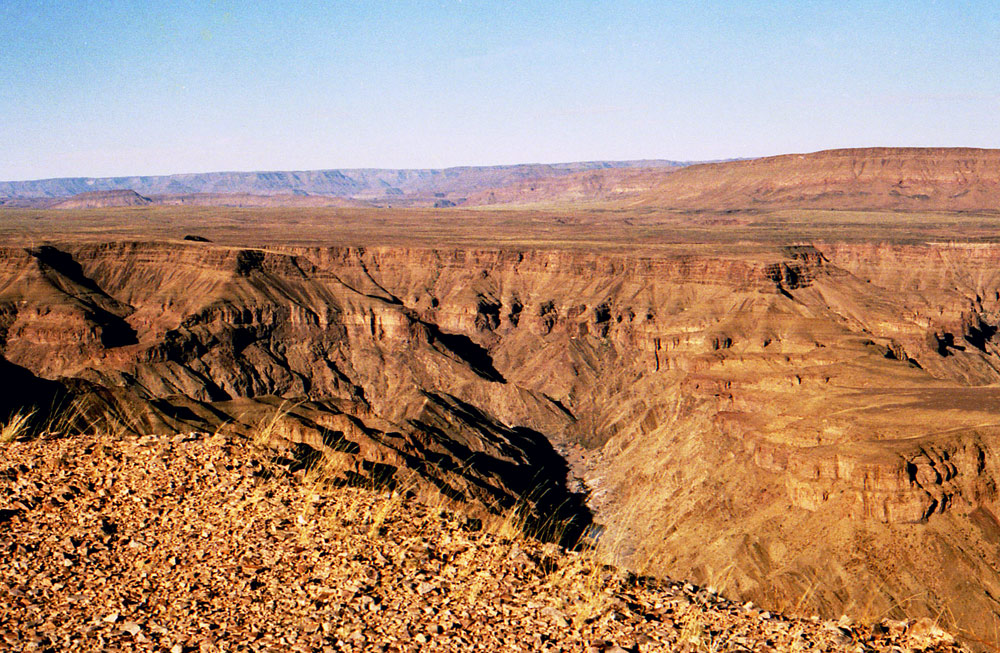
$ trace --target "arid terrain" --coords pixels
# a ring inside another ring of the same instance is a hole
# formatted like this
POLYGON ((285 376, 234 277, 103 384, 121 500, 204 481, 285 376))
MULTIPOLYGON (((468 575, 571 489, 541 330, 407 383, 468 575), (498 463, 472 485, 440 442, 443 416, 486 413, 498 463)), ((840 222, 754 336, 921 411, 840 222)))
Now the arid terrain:
POLYGON ((137 436, 119 433, 7 441, 0 467, 0 500, 13 507, 0 511, 0 645, 4 650, 299 651, 589 651, 841 650, 958 652, 954 640, 931 620, 879 620, 873 623, 786 618, 749 603, 727 601, 711 588, 637 576, 605 565, 588 552, 570 552, 522 536, 510 516, 496 523, 474 521, 440 502, 420 503, 403 487, 391 493, 360 487, 331 487, 322 467, 293 472, 259 443, 194 432, 167 436, 137 436))
MULTIPOLYGON (((1000 643, 1000 341, 1000 152, 989 150, 916 150, 883 148, 699 165, 672 171, 607 169, 474 190, 464 205, 442 208, 131 206, 0 210, 0 356, 13 390, 3 397, 7 414, 32 404, 42 413, 72 408, 57 430, 156 435, 215 431, 226 444, 212 461, 239 460, 259 432, 290 469, 323 467, 328 484, 406 490, 417 505, 445 505, 462 519, 500 520, 513 511, 528 530, 548 542, 594 542, 604 560, 637 573, 713 587, 737 606, 749 601, 763 610, 860 622, 929 618, 976 649, 1000 643)), ((599 637, 634 647, 638 631, 580 631, 570 648, 599 637)), ((65 438, 18 443, 5 457, 32 456, 31 447, 78 446, 65 438)), ((310 537, 320 537, 311 513, 302 513, 310 537)))

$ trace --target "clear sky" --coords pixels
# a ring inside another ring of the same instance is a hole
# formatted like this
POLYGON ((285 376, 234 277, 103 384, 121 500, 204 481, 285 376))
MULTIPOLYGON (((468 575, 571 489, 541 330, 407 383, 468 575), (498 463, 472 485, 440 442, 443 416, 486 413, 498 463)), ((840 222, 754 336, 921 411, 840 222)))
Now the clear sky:
POLYGON ((734 2, 481 0, 348 2, 191 0, 136 2, 105 0, 0 0, 0 179, 246 170, 364 167, 416 167, 645 158, 699 160, 874 145, 904 145, 1000 147, 1000 2, 926 1, 734 2))

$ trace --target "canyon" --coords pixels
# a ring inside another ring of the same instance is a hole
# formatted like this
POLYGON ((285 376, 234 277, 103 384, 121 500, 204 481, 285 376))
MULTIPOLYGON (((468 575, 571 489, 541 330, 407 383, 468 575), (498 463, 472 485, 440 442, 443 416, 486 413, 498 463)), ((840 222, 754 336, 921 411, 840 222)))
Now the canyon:
POLYGON ((447 208, 291 207, 247 209, 157 205, 0 210, 0 356, 9 388, 1 409, 72 407, 61 428, 117 427, 141 433, 216 430, 248 440, 265 431, 292 468, 325 461, 344 485, 411 486, 483 516, 515 513, 540 537, 565 543, 595 542, 613 562, 642 573, 709 584, 731 598, 786 612, 872 619, 930 616, 977 646, 995 643, 1000 607, 1000 337, 999 153, 989 150, 869 149, 699 165, 672 171, 609 168, 470 190, 468 204, 447 208))

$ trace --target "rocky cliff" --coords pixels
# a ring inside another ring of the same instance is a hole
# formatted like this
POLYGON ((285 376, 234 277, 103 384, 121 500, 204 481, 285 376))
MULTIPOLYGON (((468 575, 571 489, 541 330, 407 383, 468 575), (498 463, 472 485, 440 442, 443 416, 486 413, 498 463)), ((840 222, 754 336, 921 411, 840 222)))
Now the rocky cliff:
POLYGON ((1000 594, 999 448, 1000 360, 996 335, 1000 320, 1000 244, 816 242, 811 245, 668 249, 633 253, 553 247, 229 247, 206 243, 66 243, 6 248, 0 261, 0 341, 5 369, 41 403, 82 398, 84 419, 100 414, 137 431, 224 427, 235 433, 272 432, 288 459, 306 466, 322 455, 346 483, 398 483, 415 472, 419 486, 480 510, 502 512, 518 507, 533 526, 554 536, 599 535, 620 561, 636 569, 694 579, 766 606, 873 615, 937 615, 946 608, 960 631, 988 637, 1000 594))

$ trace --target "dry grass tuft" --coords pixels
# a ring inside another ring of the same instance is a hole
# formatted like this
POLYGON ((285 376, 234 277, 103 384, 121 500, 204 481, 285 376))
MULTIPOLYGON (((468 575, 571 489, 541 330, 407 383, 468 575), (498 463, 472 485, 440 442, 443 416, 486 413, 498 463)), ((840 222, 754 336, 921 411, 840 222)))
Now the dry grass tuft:
POLYGON ((9 443, 28 436, 30 424, 35 413, 34 411, 27 412, 21 411, 12 416, 0 429, 0 443, 9 443))

